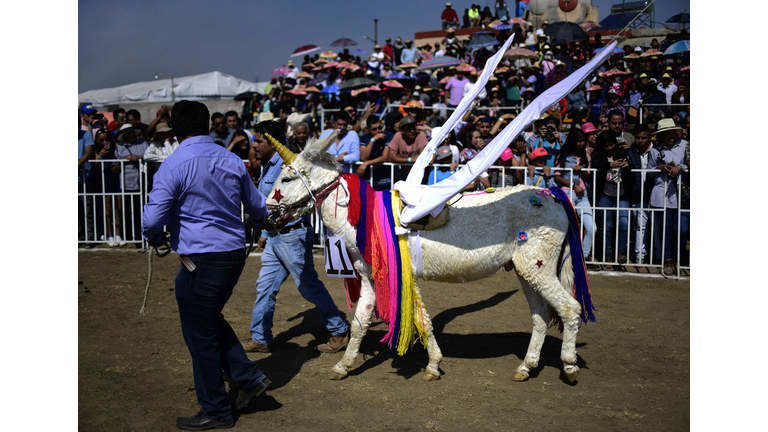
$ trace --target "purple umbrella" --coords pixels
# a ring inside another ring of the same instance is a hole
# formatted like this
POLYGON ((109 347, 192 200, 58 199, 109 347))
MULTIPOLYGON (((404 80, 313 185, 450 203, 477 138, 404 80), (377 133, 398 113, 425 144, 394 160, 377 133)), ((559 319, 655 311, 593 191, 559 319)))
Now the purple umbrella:
POLYGON ((350 46, 354 46, 358 44, 354 41, 350 39, 346 38, 341 38, 331 43, 330 46, 334 46, 334 47, 338 46, 343 47, 350 46))

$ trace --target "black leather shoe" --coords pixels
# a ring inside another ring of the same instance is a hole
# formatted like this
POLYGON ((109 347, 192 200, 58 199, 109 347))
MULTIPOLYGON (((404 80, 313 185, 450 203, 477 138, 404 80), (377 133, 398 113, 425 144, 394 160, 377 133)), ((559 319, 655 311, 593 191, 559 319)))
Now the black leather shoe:
POLYGON ((241 410, 247 406, 250 402, 253 399, 265 391, 271 383, 269 379, 265 377, 262 381, 255 386, 249 389, 241 389, 239 393, 238 397, 236 401, 236 406, 238 410, 241 410))
POLYGON ((206 416, 202 410, 193 416, 189 417, 178 417, 176 425, 179 429, 191 431, 199 431, 213 429, 221 429, 232 428, 235 423, 233 418, 227 421, 219 421, 206 416))

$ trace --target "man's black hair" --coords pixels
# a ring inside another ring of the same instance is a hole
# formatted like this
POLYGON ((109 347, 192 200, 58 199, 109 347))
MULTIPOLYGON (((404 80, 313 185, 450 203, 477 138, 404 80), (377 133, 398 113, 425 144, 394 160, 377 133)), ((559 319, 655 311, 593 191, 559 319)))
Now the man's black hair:
POLYGON ((544 125, 551 125, 555 126, 559 124, 559 121, 553 116, 548 116, 548 117, 544 119, 544 125))
POLYGON ((263 135, 268 134, 284 145, 288 144, 287 143, 287 139, 284 127, 279 121, 265 121, 257 123, 254 127, 254 133, 258 133, 263 135))
POLYGON ((211 120, 211 122, 213 122, 217 119, 220 118, 224 118, 224 116, 223 114, 219 112, 216 112, 212 114, 210 118, 211 120))
POLYGON ((633 130, 633 135, 635 136, 643 132, 648 132, 650 136, 651 132, 650 129, 646 123, 642 123, 644 124, 636 124, 633 130))
POLYGON ((369 127, 381 121, 377 116, 373 115, 370 115, 366 120, 366 125, 369 127))
POLYGON ((130 109, 132 110, 127 111, 126 115, 129 116, 133 116, 135 119, 140 120, 141 118, 141 116, 138 110, 134 109, 130 109))
POLYGON ((113 117, 116 121, 119 113, 126 113, 126 110, 123 108, 118 108, 113 111, 113 117))
POLYGON ((617 115, 622 117, 623 120, 624 118, 624 114, 621 110, 615 109, 612 110, 608 112, 607 118, 610 120, 612 117, 617 115))
POLYGON ((236 111, 232 110, 228 111, 224 114, 225 117, 229 117, 233 116, 237 117, 238 115, 238 113, 236 111))
POLYGON ((175 136, 181 139, 194 136, 204 135, 208 135, 209 131, 209 122, 208 124, 209 113, 208 108, 202 103, 195 101, 183 100, 173 105, 171 116, 171 125, 175 136))
POLYGON ((352 120, 348 113, 342 110, 334 114, 334 121, 336 121, 340 119, 346 121, 348 124, 353 122, 352 121, 352 120))

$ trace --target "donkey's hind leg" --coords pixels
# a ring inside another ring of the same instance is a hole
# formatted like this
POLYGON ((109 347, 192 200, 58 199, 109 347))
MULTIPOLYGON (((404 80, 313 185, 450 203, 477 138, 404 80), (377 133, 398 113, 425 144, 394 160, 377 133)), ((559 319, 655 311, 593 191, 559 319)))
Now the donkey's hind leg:
POLYGON ((331 379, 337 380, 345 378, 348 374, 349 369, 354 365, 356 357, 358 354, 360 345, 370 325, 372 315, 375 304, 375 294, 370 280, 362 276, 360 298, 356 307, 353 319, 351 325, 351 337, 343 357, 340 362, 333 367, 331 373, 331 379))
POLYGON ((549 306, 546 302, 529 284, 523 277, 518 274, 521 285, 528 301, 533 325, 529 346, 523 362, 517 368, 513 376, 513 380, 518 381, 524 381, 528 379, 530 370, 537 367, 540 359, 540 353, 546 336, 547 324, 549 317, 549 306))
MULTIPOLYGON (((418 325, 423 325, 427 334, 427 350, 429 358, 429 363, 426 368, 423 380, 428 381, 432 381, 440 379, 440 375, 439 366, 442 360, 443 356, 434 336, 432 323, 425 306, 422 301, 418 305, 415 309, 416 317, 419 323, 418 325)), ((421 295, 418 287, 415 288, 416 293, 420 299, 421 295)))

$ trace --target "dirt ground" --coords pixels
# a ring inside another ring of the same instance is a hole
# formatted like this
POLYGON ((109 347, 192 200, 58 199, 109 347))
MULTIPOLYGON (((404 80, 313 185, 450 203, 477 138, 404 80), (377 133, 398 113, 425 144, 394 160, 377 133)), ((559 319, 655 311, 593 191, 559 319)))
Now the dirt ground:
MULTIPOLYGON (((561 334, 555 329, 548 330, 539 365, 527 382, 513 382, 511 377, 527 351, 531 328, 528 304, 515 275, 501 271, 488 279, 462 285, 419 281, 443 356, 441 380, 427 383, 421 377, 428 360, 425 348, 418 345, 402 358, 379 342, 387 327, 376 320, 363 342, 354 368, 344 381, 330 381, 330 369, 343 354, 321 354, 313 348, 327 339, 314 307, 299 295, 290 277, 281 288, 274 317, 275 351, 269 354, 248 354, 274 383, 246 412, 236 416, 235 430, 338 431, 520 431, 537 430, 608 431, 689 430, 690 413, 690 283, 686 281, 632 275, 612 276, 590 273, 590 283, 598 321, 580 328, 577 344, 581 372, 575 384, 568 384, 560 367, 561 334)), ((146 316, 138 316, 147 279, 147 255, 128 250, 114 251, 79 251, 78 311, 79 315, 79 429, 83 431, 173 431, 176 417, 197 412, 191 361, 181 333, 172 283, 180 265, 176 254, 155 260, 146 316)), ((242 340, 247 341, 260 257, 251 256, 224 314, 242 340)), ((355 319, 345 304, 342 281, 321 276, 347 321, 355 319)), ((316 255, 315 267, 322 271, 322 255, 316 255)))

